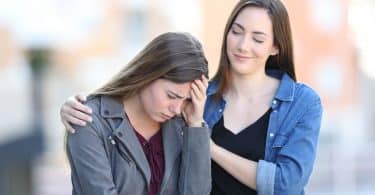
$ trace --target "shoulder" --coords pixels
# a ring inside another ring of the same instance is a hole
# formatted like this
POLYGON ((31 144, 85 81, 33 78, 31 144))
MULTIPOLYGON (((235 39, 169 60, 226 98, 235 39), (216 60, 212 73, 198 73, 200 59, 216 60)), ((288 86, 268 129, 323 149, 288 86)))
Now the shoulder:
POLYGON ((103 120, 102 118, 103 118, 100 113, 101 107, 101 96, 88 96, 86 101, 83 104, 86 106, 90 107, 92 110, 91 116, 92 118, 92 122, 88 122, 85 126, 73 125, 72 125, 75 130, 77 130, 77 132, 84 131, 99 135, 103 133, 100 132, 102 128, 100 128, 101 124, 103 120))
POLYGON ((311 87, 304 83, 296 83, 295 88, 295 99, 301 101, 308 103, 309 102, 312 104, 319 104, 321 103, 321 99, 318 93, 311 87))
POLYGON ((276 93, 276 98, 277 98, 284 101, 290 101, 295 103, 298 102, 302 101, 307 103, 314 102, 320 102, 320 98, 317 92, 311 87, 304 83, 294 81, 287 73, 281 73, 283 74, 279 75, 280 83, 276 93))
POLYGON ((293 101, 291 102, 291 106, 290 110, 296 118, 304 117, 309 120, 311 120, 317 116, 321 117, 323 110, 321 99, 318 93, 311 87, 306 84, 302 83, 296 83, 295 86, 295 91, 293 101))
POLYGON ((98 114, 100 113, 101 101, 101 96, 88 96, 86 102, 84 102, 84 106, 85 105, 91 108, 92 109, 92 113, 94 114, 98 114))

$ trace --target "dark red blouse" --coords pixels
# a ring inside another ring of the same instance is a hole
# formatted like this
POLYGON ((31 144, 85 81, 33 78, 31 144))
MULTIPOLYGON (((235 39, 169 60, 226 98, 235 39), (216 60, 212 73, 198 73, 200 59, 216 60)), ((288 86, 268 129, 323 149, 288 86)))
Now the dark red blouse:
POLYGON ((146 157, 148 161, 151 172, 150 191, 149 195, 155 195, 160 192, 161 185, 164 173, 164 157, 163 148, 162 131, 160 130, 147 141, 144 137, 137 132, 135 131, 138 139, 142 147, 146 157))

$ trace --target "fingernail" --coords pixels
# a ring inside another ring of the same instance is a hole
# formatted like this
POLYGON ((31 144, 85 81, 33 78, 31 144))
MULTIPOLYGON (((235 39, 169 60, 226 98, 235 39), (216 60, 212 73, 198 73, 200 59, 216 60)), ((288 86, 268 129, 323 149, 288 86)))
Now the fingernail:
POLYGON ((93 120, 90 116, 89 121, 89 122, 93 122, 91 121, 93 120))

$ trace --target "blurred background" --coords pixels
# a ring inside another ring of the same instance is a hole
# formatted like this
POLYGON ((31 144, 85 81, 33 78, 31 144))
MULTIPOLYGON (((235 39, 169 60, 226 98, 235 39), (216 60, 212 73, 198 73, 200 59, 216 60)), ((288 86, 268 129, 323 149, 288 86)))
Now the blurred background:
MULTIPOLYGON (((75 0, 0 0, 0 186, 0 195, 65 195, 71 193, 71 187, 68 162, 64 152, 64 132, 59 115, 59 108, 67 97, 79 93, 87 93, 98 87, 123 66, 147 43, 158 34, 168 31, 185 31, 191 33, 201 40, 210 64, 210 76, 216 71, 224 26, 229 15, 237 0, 188 0, 75 0)), ((294 38, 297 76, 299 81, 309 84, 321 95, 324 106, 324 115, 316 163, 310 182, 307 188, 307 194, 319 195, 338 194, 342 195, 375 194, 375 102, 375 67, 373 63, 375 48, 375 25, 371 25, 375 18, 375 0, 284 0, 290 16, 294 38)))

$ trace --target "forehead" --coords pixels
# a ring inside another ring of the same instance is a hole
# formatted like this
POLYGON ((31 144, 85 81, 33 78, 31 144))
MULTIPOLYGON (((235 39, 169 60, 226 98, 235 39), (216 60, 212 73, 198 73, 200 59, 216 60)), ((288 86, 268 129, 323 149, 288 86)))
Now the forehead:
POLYGON ((260 31, 264 32, 268 34, 268 33, 272 32, 272 22, 268 14, 266 9, 252 6, 250 6, 243 8, 239 13, 233 23, 235 23, 241 25, 245 30, 254 31, 260 31))
POLYGON ((163 90, 172 92, 182 97, 188 97, 191 89, 191 84, 192 82, 181 83, 177 83, 164 79, 156 79, 158 80, 154 81, 153 86, 155 87, 163 90))

